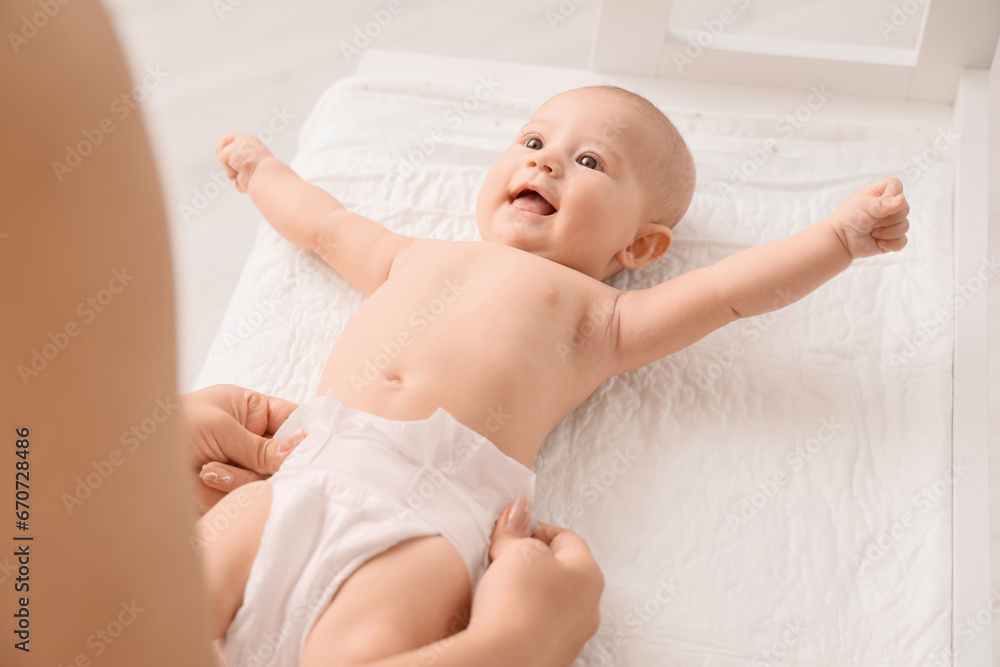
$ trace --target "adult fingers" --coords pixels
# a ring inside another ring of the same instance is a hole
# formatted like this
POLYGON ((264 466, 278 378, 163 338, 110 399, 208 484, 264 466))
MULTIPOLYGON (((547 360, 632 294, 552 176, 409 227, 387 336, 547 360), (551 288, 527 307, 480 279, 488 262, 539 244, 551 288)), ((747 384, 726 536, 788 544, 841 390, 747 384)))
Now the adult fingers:
POLYGON ((508 504, 495 523, 489 552, 490 562, 494 560, 505 551, 513 546, 517 541, 529 537, 530 513, 530 500, 526 495, 522 494, 508 504))
POLYGON ((591 635, 596 632, 599 619, 596 605, 602 594, 605 586, 604 575, 585 541, 574 532, 568 529, 541 523, 541 528, 532 535, 539 541, 533 541, 542 549, 541 543, 547 544, 555 560, 559 562, 565 571, 573 576, 579 591, 595 602, 595 624, 591 635))
POLYGON ((199 473, 202 483, 210 487, 226 493, 250 482, 266 479, 267 476, 250 470, 218 462, 211 462, 204 465, 199 473))
POLYGON ((265 475, 270 475, 277 471, 281 464, 295 446, 302 442, 308 434, 305 427, 299 429, 285 437, 277 439, 255 434, 233 418, 220 425, 216 433, 216 438, 223 454, 228 461, 247 470, 265 475))
MULTIPOLYGON (((305 437, 304 431, 300 430, 287 436, 280 441, 273 441, 268 437, 276 433, 298 405, 290 401, 233 385, 217 385, 212 388, 212 400, 249 433, 260 438, 237 438, 238 446, 226 453, 229 458, 242 466, 261 473, 270 473, 275 471, 283 458, 284 450, 297 444, 305 437)), ((226 441, 219 443, 226 449, 226 441)))
POLYGON ((304 439, 306 432, 302 429, 276 441, 270 437, 284 422, 297 405, 292 402, 233 385, 221 384, 183 395, 181 401, 199 449, 199 465, 211 462, 230 463, 254 472, 266 475, 275 472, 291 449, 304 439))
POLYGON ((274 434, 287 419, 292 412, 298 408, 297 404, 287 400, 272 396, 258 394, 267 401, 264 407, 266 416, 266 434, 274 434))
POLYGON ((589 568, 597 566, 597 562, 583 538, 578 535, 568 528, 563 528, 538 521, 541 526, 532 536, 548 545, 555 557, 564 563, 580 567, 589 568))

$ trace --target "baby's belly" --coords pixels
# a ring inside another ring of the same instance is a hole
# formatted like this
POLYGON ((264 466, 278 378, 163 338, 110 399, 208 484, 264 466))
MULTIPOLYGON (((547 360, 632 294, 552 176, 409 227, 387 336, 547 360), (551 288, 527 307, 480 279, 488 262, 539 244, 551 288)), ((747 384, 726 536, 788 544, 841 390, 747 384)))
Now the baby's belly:
POLYGON ((441 407, 463 424, 485 436, 507 455, 529 466, 544 437, 571 407, 565 409, 546 399, 559 394, 559 380, 555 374, 541 375, 530 359, 515 358, 496 350, 482 359, 471 353, 467 343, 446 336, 426 345, 403 336, 389 341, 339 340, 327 363, 317 392, 322 396, 328 390, 345 405, 390 419, 407 421, 427 418, 441 407))
POLYGON ((552 327, 534 323, 527 335, 520 321, 458 317, 425 324, 421 316, 384 320, 381 313, 358 312, 334 346, 317 390, 321 396, 328 390, 344 405, 395 420, 427 419, 440 406, 464 425, 484 435, 504 453, 529 466, 547 433, 604 379, 581 380, 577 359, 570 358, 572 351, 552 327))

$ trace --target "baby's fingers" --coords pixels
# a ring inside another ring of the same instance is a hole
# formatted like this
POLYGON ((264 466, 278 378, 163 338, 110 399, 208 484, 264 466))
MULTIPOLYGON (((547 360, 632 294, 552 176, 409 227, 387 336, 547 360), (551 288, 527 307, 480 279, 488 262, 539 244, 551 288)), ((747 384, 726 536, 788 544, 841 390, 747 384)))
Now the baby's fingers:
POLYGON ((903 218, 901 221, 891 224, 883 226, 876 226, 872 232, 872 237, 877 240, 882 239, 886 240, 900 238, 906 234, 910 226, 907 218, 903 218))
POLYGON ((901 213, 904 217, 908 213, 909 207, 904 196, 902 183, 898 178, 888 177, 880 180, 868 187, 866 194, 877 200, 877 209, 872 211, 876 218, 884 218, 901 213))
POLYGON ((903 193, 903 187, 902 183, 899 179, 892 177, 885 177, 875 182, 867 188, 868 194, 878 198, 892 198, 903 193))
POLYGON ((909 206, 903 193, 896 194, 887 194, 880 198, 879 203, 880 208, 879 217, 884 218, 901 215, 905 217, 909 211, 909 206))
POLYGON ((217 143, 216 150, 217 154, 220 154, 224 148, 230 144, 239 136, 239 132, 228 132, 222 135, 217 143))
POLYGON ((239 172, 230 165, 231 154, 232 150, 231 146, 227 146, 219 155, 218 160, 225 168, 227 177, 231 180, 235 180, 239 172))
POLYGON ((890 239, 880 239, 876 240, 876 245, 881 249, 883 253, 892 252, 897 252, 903 249, 906 245, 908 240, 906 236, 902 236, 902 237, 890 239))

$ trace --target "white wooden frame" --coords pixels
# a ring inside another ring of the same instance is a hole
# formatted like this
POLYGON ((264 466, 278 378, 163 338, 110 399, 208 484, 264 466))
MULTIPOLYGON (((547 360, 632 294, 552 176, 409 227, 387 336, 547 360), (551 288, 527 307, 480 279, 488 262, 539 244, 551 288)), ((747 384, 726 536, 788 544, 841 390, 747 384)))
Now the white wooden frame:
POLYGON ((921 0, 921 4, 930 3, 915 50, 781 40, 757 40, 723 34, 714 38, 691 66, 680 71, 673 65, 674 54, 683 54, 689 43, 670 30, 669 20, 672 0, 601 0, 600 16, 591 54, 591 69, 602 72, 757 87, 803 90, 820 79, 839 94, 926 102, 953 103, 962 69, 989 69, 1000 32, 1000 4, 993 0, 921 0))
MULTIPOLYGON (((953 413, 953 459, 971 469, 959 484, 953 485, 953 648, 955 667, 990 665, 992 648, 991 633, 979 632, 969 644, 958 645, 958 624, 990 606, 990 504, 989 483, 987 291, 981 288, 965 306, 956 312, 953 413)), ((955 285, 966 285, 983 265, 984 253, 988 248, 988 129, 989 107, 988 72, 966 69, 961 77, 955 103, 955 129, 960 135, 955 187, 955 285)))
MULTIPOLYGON (((602 72, 770 88, 804 90, 819 80, 844 94, 874 98, 953 104, 953 124, 959 135, 954 198, 955 286, 967 285, 982 265, 988 246, 988 171, 989 67, 999 50, 1000 4, 993 0, 931 0, 916 48, 909 53, 859 47, 758 40, 715 37, 689 68, 674 67, 674 54, 684 53, 690 42, 672 36, 668 27, 672 0, 602 0, 591 57, 591 69, 602 72)), ((952 657, 954 667, 981 667, 992 664, 992 639, 989 632, 978 632, 971 641, 958 640, 959 625, 990 605, 990 519, 989 506, 987 290, 981 289, 955 313, 953 420, 953 461, 971 469, 953 489, 953 558, 952 657)))

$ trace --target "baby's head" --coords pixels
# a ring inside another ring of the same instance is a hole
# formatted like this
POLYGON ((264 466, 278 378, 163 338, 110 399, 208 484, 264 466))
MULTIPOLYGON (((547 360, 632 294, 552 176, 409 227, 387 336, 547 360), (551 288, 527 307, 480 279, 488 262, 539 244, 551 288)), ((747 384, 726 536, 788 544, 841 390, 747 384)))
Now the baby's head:
POLYGON ((602 281, 625 269, 640 269, 664 254, 672 242, 671 230, 687 210, 694 192, 695 168, 689 150, 675 127, 654 105, 638 95, 609 85, 569 90, 550 99, 540 107, 509 148, 491 167, 478 197, 476 208, 477 223, 482 239, 516 247, 575 269, 602 281))

